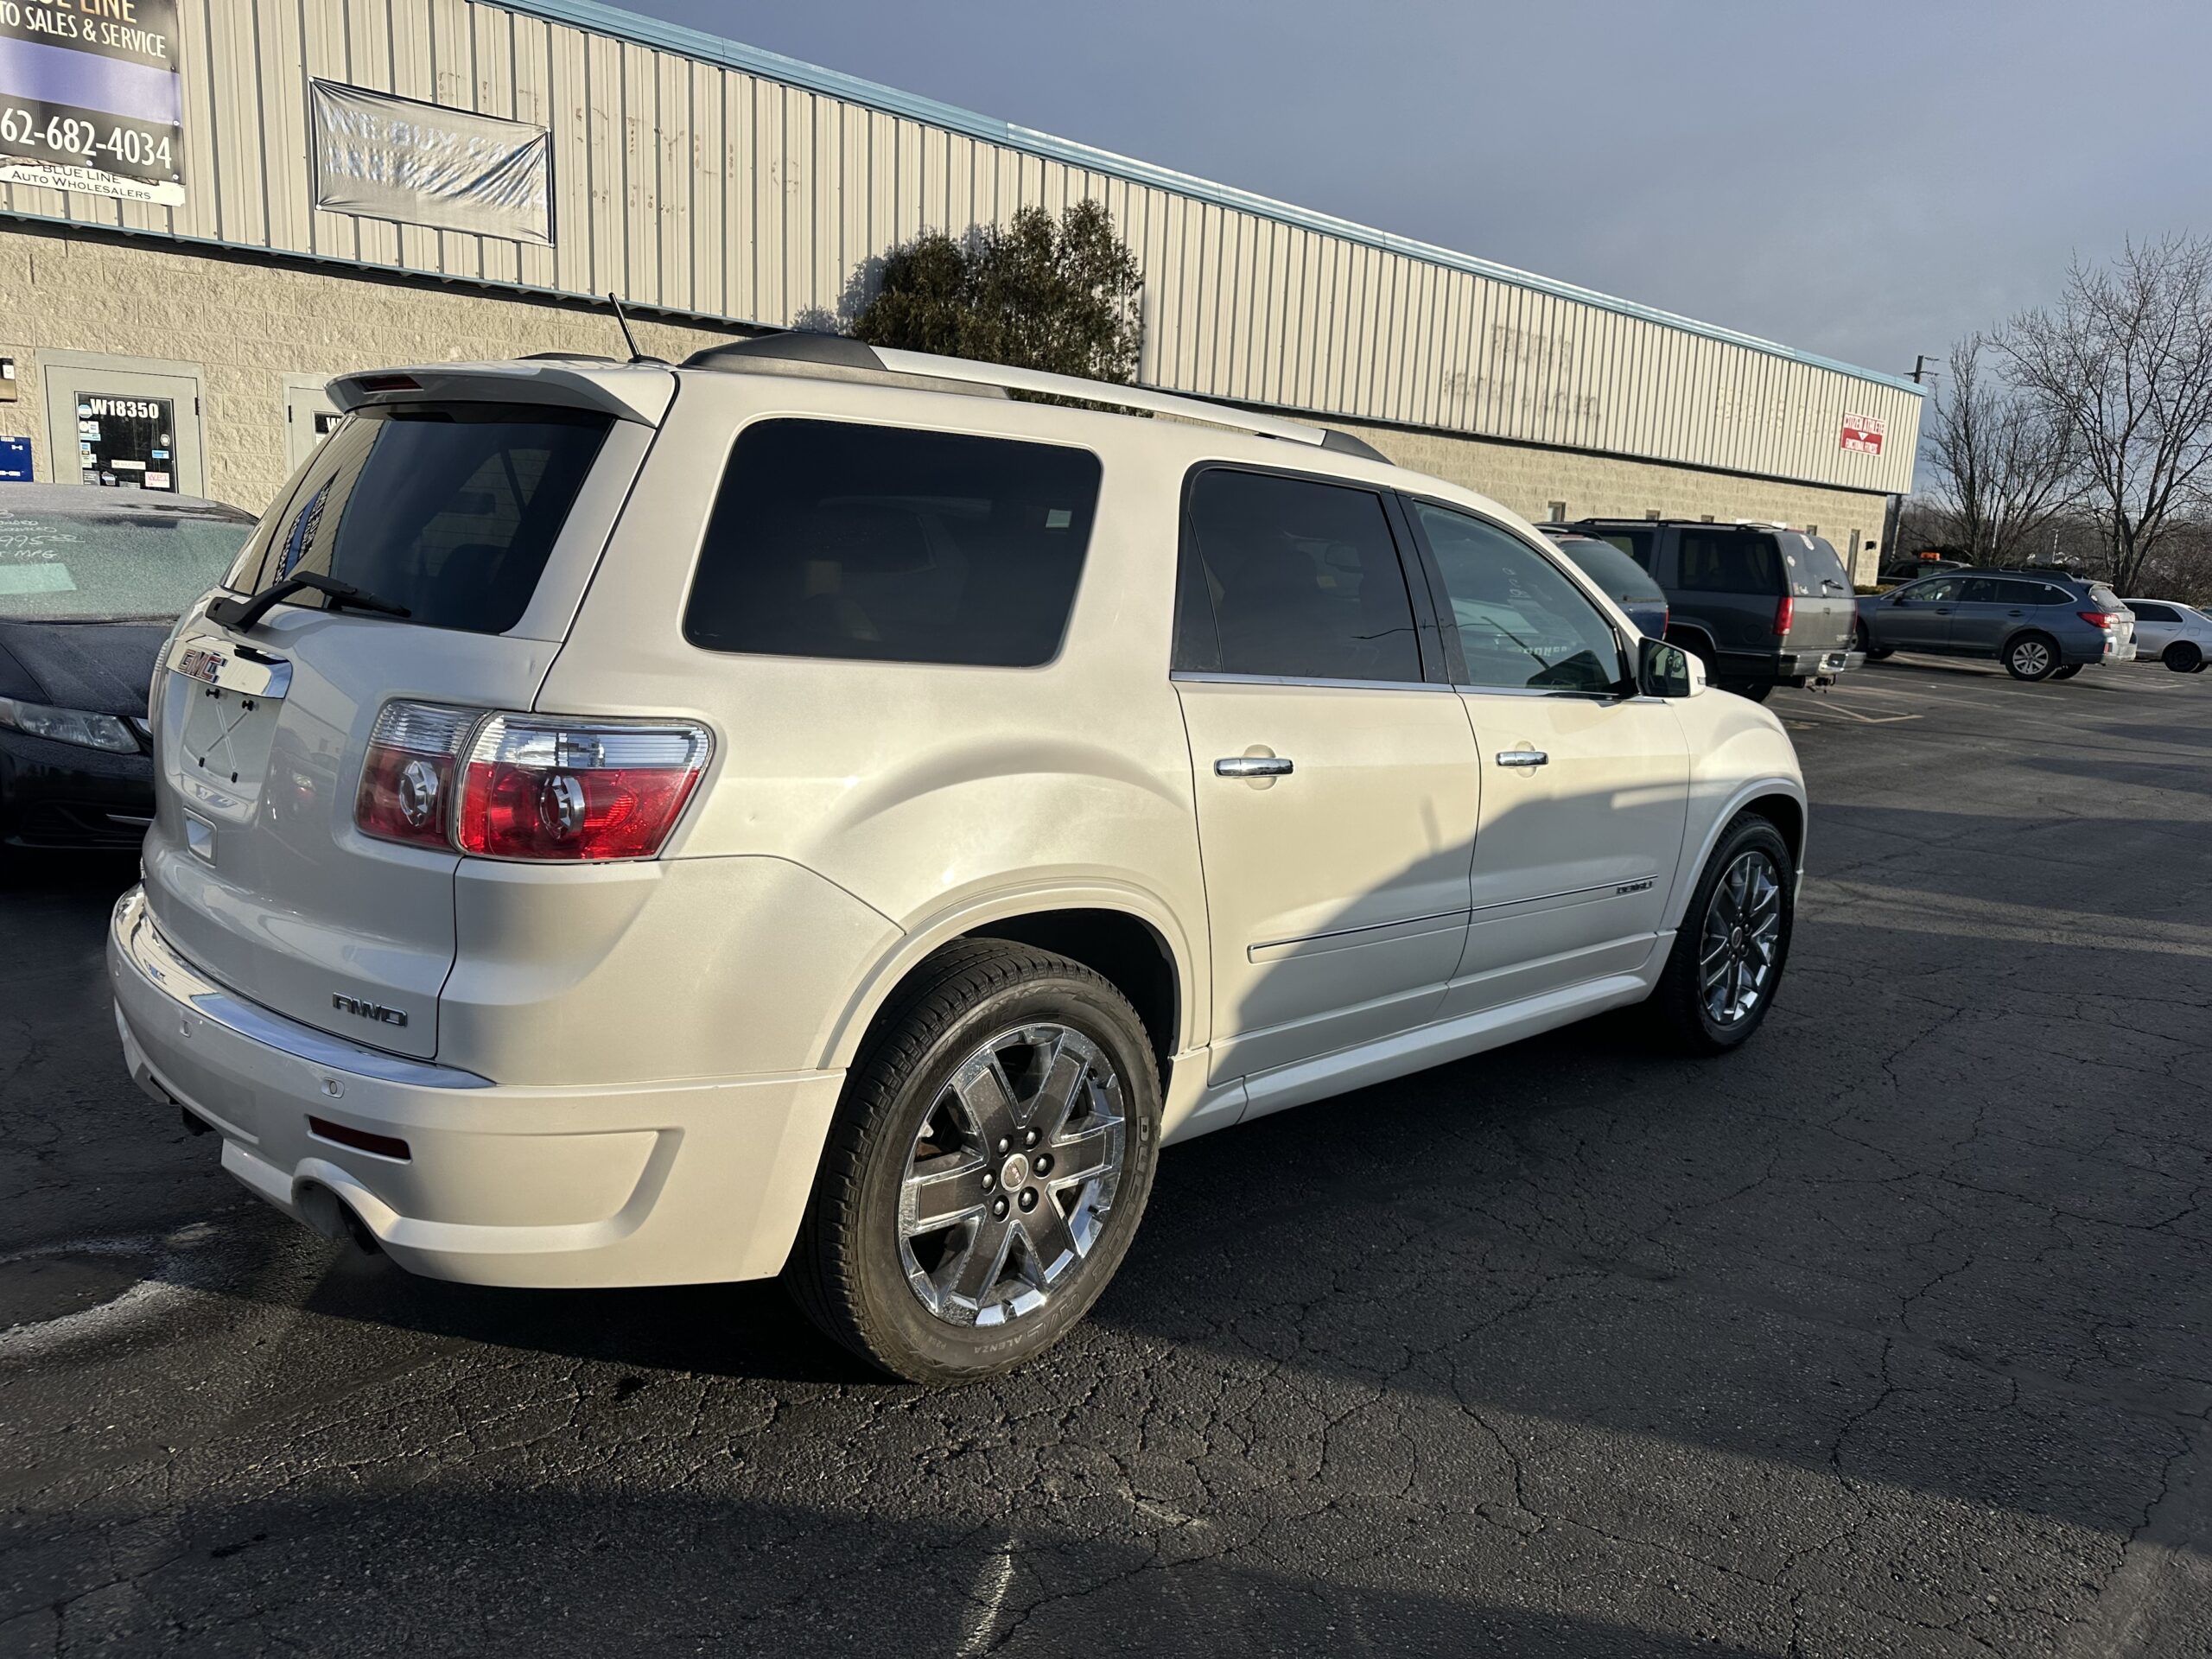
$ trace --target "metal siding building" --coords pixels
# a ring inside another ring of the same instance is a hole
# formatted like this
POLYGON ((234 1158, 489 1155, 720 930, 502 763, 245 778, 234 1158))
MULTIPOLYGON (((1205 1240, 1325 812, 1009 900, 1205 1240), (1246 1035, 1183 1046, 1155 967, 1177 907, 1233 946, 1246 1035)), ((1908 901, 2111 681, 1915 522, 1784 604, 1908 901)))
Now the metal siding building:
MULTIPOLYGON (((102 232, 99 247, 209 256, 189 268, 235 270, 240 251, 323 277, 338 295, 365 282, 458 283, 477 308, 618 292, 631 304, 713 330, 817 325, 850 311, 872 260, 926 227, 952 231, 1089 197, 1104 202, 1145 273, 1143 382, 1166 390, 1491 445, 1540 446, 1514 465, 1541 473, 1546 451, 1814 487, 1807 504, 1908 489, 1920 415, 1916 386, 1754 339, 1256 197, 581 0, 177 0, 186 186, 181 207, 0 183, 0 215, 102 232), (317 78, 544 127, 551 147, 550 246, 318 210, 309 160, 308 97, 317 78), (1879 454, 1842 446, 1847 416, 1886 431, 1879 454)), ((0 351, 105 353, 114 346, 52 317, 29 257, 29 340, 0 320, 0 351)), ((363 326, 343 362, 322 340, 289 378, 427 353, 385 328, 363 326)), ((101 322, 99 279, 62 303, 101 322)))

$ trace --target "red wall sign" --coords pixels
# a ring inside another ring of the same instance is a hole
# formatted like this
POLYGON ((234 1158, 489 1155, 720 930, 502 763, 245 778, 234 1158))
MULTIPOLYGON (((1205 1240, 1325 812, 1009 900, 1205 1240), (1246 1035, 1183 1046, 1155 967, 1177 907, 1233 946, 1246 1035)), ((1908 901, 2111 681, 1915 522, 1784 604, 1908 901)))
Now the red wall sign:
POLYGON ((1878 455, 1882 453, 1885 428, 1885 423, 1878 418, 1847 414, 1842 419, 1840 446, 1841 449, 1878 455))

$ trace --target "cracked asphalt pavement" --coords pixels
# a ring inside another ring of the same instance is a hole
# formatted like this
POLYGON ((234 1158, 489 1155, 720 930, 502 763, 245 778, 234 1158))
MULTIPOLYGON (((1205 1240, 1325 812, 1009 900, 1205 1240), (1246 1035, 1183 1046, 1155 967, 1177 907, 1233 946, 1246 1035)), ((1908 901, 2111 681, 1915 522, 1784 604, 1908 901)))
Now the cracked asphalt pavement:
POLYGON ((2212 682, 2138 668, 2024 687, 1974 664, 1888 664, 1830 696, 1779 693, 1816 802, 1809 874, 1790 970, 1770 1023, 1748 1051, 1714 1064, 1662 1058, 1611 1019, 1169 1150, 1133 1255, 1088 1323, 1047 1359, 997 1385, 938 1394, 874 1380, 813 1336, 772 1286, 587 1294, 488 1292, 435 1284, 312 1236, 255 1203, 122 1073, 99 960, 104 918, 128 862, 8 860, 0 899, 0 1655, 1162 1652, 1564 1655, 2164 1655, 2212 1652, 2212 682))

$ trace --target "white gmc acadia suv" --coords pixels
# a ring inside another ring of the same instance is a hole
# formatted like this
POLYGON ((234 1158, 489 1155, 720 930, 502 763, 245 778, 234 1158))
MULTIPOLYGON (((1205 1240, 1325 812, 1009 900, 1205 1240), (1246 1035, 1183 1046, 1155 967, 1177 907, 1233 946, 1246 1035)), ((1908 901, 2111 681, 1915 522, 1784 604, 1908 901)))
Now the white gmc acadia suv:
POLYGON ((892 1372, 933 1382, 976 1378, 1035 1356, 1084 1315, 1130 1246, 1163 1145, 1641 1001, 1694 1051, 1727 1050, 1758 1027, 1784 970, 1806 828, 1806 794, 1783 727, 1637 629, 1524 521, 1476 494, 1394 467, 1346 435, 1128 388, 788 334, 710 349, 677 366, 570 358, 357 373, 332 385, 348 417, 283 491, 225 584, 178 624, 153 685, 160 797, 138 888, 116 907, 108 957, 124 1053, 139 1084, 220 1137, 225 1166, 280 1210, 433 1276, 510 1287, 626 1286, 783 1275, 825 1331, 892 1372))

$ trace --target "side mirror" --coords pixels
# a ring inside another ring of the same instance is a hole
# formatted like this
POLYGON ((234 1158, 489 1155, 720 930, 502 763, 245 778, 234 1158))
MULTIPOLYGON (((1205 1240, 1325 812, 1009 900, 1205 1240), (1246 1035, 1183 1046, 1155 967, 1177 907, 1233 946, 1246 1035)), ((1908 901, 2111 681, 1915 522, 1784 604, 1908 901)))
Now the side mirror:
POLYGON ((1681 647, 1647 636, 1640 640, 1637 677, 1639 691, 1647 696, 1662 698, 1681 698, 1698 696, 1707 688, 1702 664, 1681 647))

